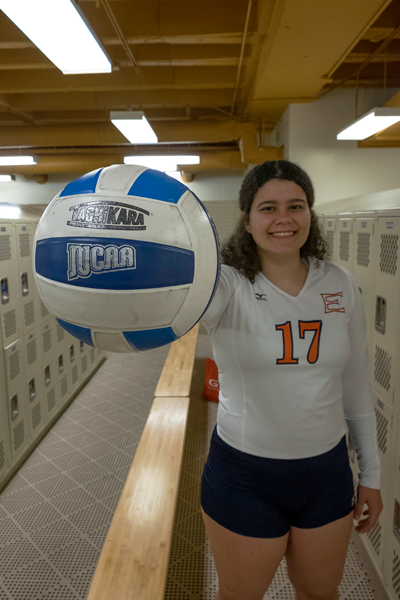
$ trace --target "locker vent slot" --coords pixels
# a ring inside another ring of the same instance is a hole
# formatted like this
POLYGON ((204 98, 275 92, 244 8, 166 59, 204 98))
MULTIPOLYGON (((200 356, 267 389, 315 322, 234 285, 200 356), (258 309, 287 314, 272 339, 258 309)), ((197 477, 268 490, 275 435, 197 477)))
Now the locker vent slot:
POLYGON ((44 353, 45 353, 51 349, 51 330, 47 330, 43 335, 43 347, 44 353))
POLYGON ((95 359, 94 349, 92 348, 91 347, 90 354, 90 359, 91 363, 93 363, 95 359))
POLYGON ((66 394, 68 390, 67 381, 67 375, 65 375, 61 380, 60 384, 61 390, 61 395, 62 397, 66 394))
POLYGON ((13 431, 14 437, 14 450, 16 451, 23 445, 25 440, 24 426, 24 422, 22 419, 21 422, 15 427, 13 431))
POLYGON ((72 369, 72 383, 75 384, 77 382, 78 378, 78 374, 77 365, 75 365, 72 369))
POLYGON ((41 314, 42 318, 46 317, 49 313, 49 312, 46 307, 42 301, 40 301, 41 305, 41 314))
POLYGON ((20 255, 22 257, 30 256, 30 249, 29 234, 25 233, 26 234, 21 234, 19 235, 20 255))
POLYGON ((34 302, 32 301, 24 305, 24 312, 25 326, 27 327, 33 323, 35 318, 34 313, 34 302))
POLYGON ((360 266, 369 267, 370 245, 370 233, 358 233, 357 238, 357 264, 360 266))
POLYGON ((35 430, 37 426, 41 425, 41 406, 40 402, 38 402, 31 412, 32 424, 32 429, 35 430))
POLYGON ((377 431, 378 445, 382 453, 386 455, 388 451, 388 446, 387 446, 389 431, 389 424, 388 420, 383 413, 375 408, 376 419, 377 423, 377 431))
POLYGON ((11 250, 10 235, 6 235, 4 236, 0 236, 0 261, 7 260, 11 259, 11 250))
POLYGON ((64 339, 64 330, 57 322, 57 341, 60 342, 64 339))
POLYGON ((32 363, 36 361, 37 357, 36 341, 35 339, 28 343, 26 348, 27 350, 27 360, 28 366, 32 364, 32 363))
POLYGON ((47 399, 48 413, 50 413, 53 409, 55 406, 55 388, 53 387, 47 395, 47 399))
POLYGON ((11 380, 18 376, 20 372, 19 353, 20 352, 16 352, 10 357, 9 362, 9 366, 10 378, 11 380))
POLYGON ((347 262, 349 261, 350 239, 350 232, 346 231, 341 231, 340 234, 340 249, 339 251, 340 259, 347 262))
POLYGON ((82 373, 84 373, 87 369, 87 356, 84 356, 82 359, 81 364, 82 362, 82 373))
POLYGON ((395 275, 397 268, 398 235, 390 234, 382 234, 381 238, 380 267, 381 272, 390 274, 395 275))
POLYGON ((333 230, 328 230, 326 234, 326 240, 328 248, 328 257, 333 257, 334 245, 334 234, 333 230))
POLYGON ((15 309, 4 314, 4 326, 5 334, 6 338, 7 338, 15 334, 17 330, 16 315, 16 313, 15 309))
POLYGON ((387 392, 390 388, 391 374, 391 357, 388 352, 384 351, 383 349, 376 345, 375 348, 375 369, 374 373, 375 379, 387 392))
POLYGON ((5 464, 5 457, 4 442, 0 442, 0 471, 4 468, 5 464))

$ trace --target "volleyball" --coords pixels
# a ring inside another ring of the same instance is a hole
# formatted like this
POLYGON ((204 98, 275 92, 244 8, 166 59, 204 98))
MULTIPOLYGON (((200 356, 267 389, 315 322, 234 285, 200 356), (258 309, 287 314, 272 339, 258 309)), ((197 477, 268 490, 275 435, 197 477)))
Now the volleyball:
POLYGON ((34 275, 40 297, 49 311, 64 329, 87 345, 111 352, 139 352, 153 349, 173 342, 188 332, 199 320, 211 302, 218 284, 220 273, 220 248, 216 228, 203 203, 182 183, 159 171, 135 165, 112 165, 86 174, 68 184, 50 203, 41 217, 35 233, 32 256, 34 275))

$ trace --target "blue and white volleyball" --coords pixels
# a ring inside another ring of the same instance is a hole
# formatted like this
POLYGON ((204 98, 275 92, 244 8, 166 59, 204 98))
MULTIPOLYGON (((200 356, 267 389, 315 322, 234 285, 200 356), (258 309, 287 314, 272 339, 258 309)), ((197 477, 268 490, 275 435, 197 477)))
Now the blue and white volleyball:
POLYGON ((186 334, 200 319, 214 296, 220 276, 220 250, 216 228, 204 205, 186 186, 162 172, 133 165, 114 165, 93 171, 69 183, 49 204, 38 224, 33 245, 33 267, 40 297, 50 312, 65 330, 88 345, 111 352, 140 352, 166 345, 186 334))

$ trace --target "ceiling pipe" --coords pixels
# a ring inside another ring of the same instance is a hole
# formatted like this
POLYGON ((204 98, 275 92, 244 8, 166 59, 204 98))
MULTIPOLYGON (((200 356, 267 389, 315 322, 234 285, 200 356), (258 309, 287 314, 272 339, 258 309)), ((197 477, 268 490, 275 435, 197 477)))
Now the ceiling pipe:
POLYGON ((241 70, 243 59, 245 45, 246 41, 248 25, 251 11, 252 4, 252 0, 249 1, 247 12, 244 32, 242 44, 240 57, 234 94, 231 111, 231 118, 233 115, 234 109, 239 83, 241 70))

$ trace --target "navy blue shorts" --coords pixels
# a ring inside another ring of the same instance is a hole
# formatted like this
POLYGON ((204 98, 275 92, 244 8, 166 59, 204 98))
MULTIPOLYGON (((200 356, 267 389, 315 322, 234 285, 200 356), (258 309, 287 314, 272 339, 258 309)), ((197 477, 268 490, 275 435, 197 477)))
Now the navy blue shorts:
POLYGON ((280 537, 288 533, 291 526, 307 529, 320 527, 348 515, 356 506, 356 490, 350 465, 345 435, 333 449, 321 455, 300 459, 273 459, 256 456, 237 450, 219 438, 216 425, 212 435, 209 454, 204 469, 201 482, 201 505, 205 513, 222 526, 238 534, 251 537, 264 538, 280 537))

